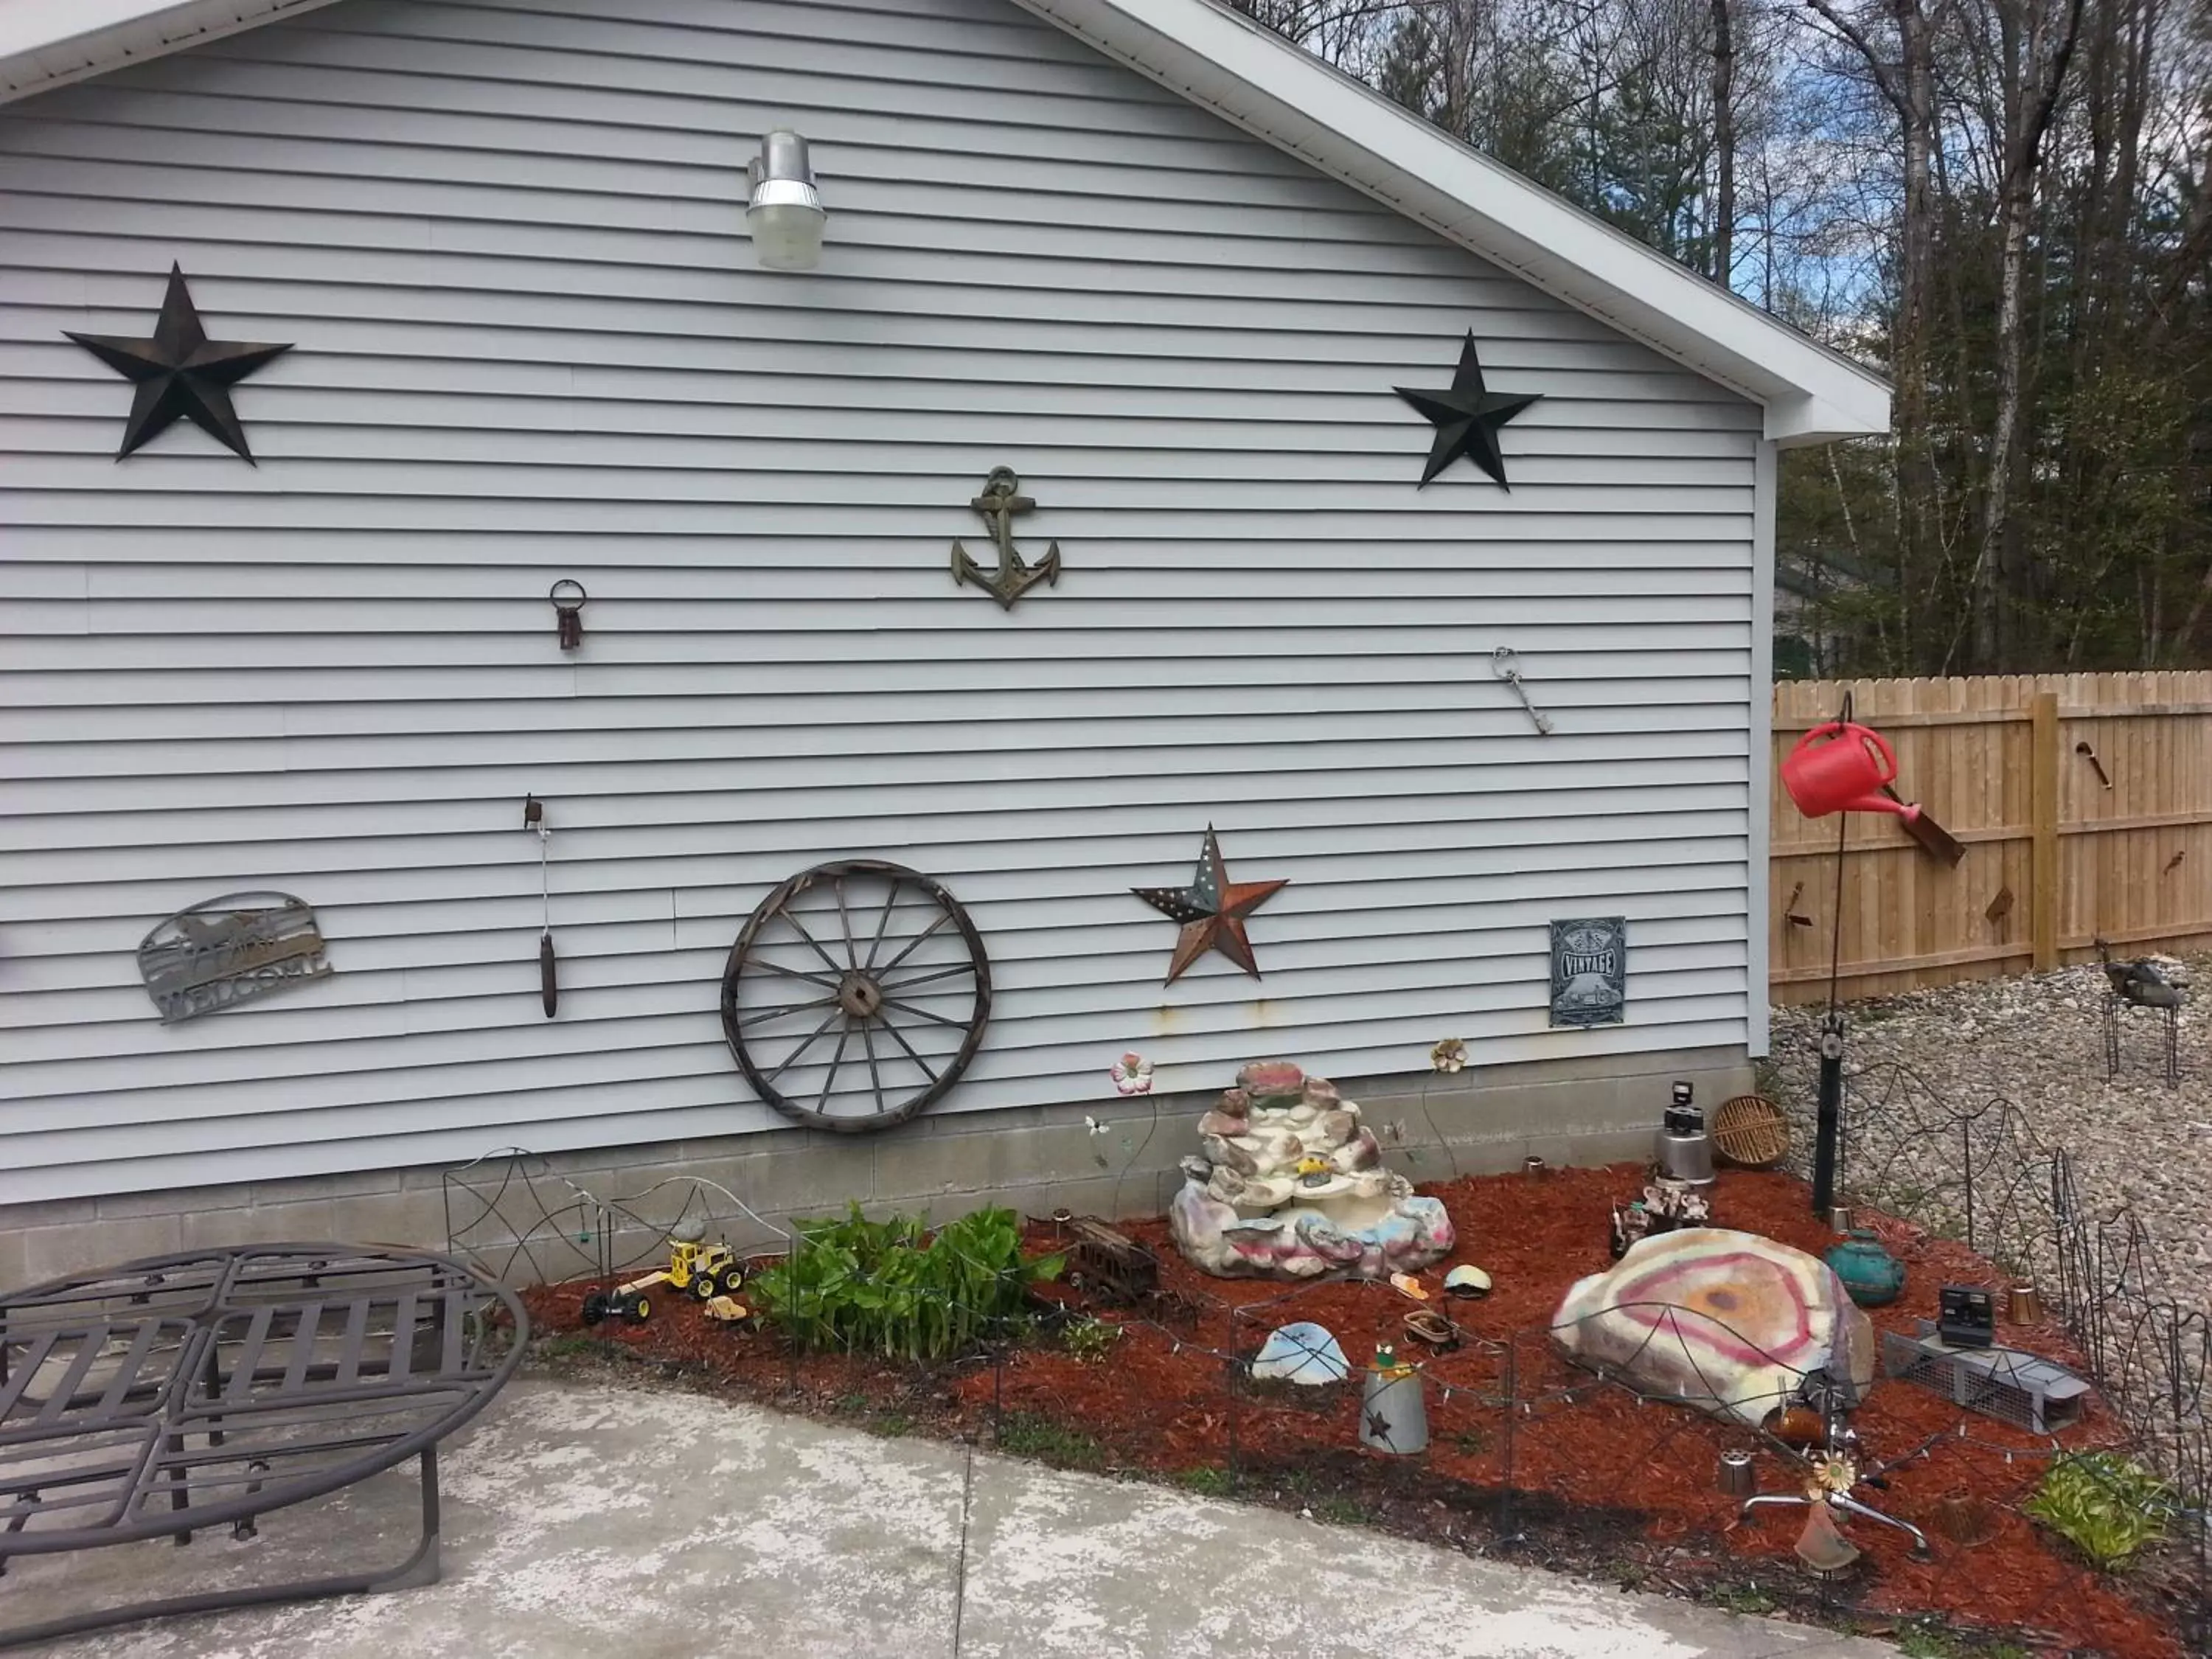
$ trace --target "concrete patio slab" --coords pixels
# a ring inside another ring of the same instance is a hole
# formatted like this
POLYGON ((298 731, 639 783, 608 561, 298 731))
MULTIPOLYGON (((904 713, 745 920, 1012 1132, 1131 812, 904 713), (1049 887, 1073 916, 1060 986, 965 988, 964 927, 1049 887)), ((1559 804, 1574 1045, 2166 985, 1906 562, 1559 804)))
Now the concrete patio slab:
MULTIPOLYGON (((769 1653, 780 1659, 1547 1659, 1869 1658, 1893 1652, 1881 1644, 1591 1586, 1544 1573, 1153 1486, 1069 1474, 930 1441, 890 1440, 680 1392, 525 1378, 446 1449, 444 1579, 428 1589, 167 1620, 28 1650, 57 1659, 702 1659, 769 1653)), ((397 1473, 263 1521, 259 1539, 241 1544, 218 1528, 181 1549, 165 1542, 15 1565, 0 1582, 0 1622, 13 1627, 88 1606, 320 1572, 404 1556, 413 1537, 418 1490, 411 1473, 397 1473)))

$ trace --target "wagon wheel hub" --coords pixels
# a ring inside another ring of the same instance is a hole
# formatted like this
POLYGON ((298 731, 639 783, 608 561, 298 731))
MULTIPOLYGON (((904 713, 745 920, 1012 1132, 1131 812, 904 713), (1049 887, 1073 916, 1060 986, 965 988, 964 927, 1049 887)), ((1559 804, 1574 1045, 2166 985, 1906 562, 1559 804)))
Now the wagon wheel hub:
POLYGON ((875 980, 865 974, 855 971, 843 975, 836 994, 838 1005, 845 1013, 855 1018, 868 1019, 875 1018, 881 1010, 884 1000, 883 989, 875 980))

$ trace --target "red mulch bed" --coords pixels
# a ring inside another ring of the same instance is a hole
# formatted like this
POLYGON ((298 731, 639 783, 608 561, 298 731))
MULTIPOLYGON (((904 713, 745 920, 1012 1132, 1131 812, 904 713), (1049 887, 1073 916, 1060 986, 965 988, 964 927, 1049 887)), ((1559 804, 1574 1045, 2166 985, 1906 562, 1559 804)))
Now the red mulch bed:
MULTIPOLYGON (((1481 1341, 1433 1356, 1405 1339, 1400 1322, 1414 1304, 1387 1286, 1351 1280, 1306 1285, 1212 1279, 1181 1261, 1161 1219, 1120 1224, 1161 1257, 1163 1285, 1195 1304, 1194 1323, 1100 1305, 1060 1285, 1048 1294, 1127 1327, 1104 1358, 1087 1362, 1049 1343, 1013 1349, 1004 1360, 922 1370, 833 1355, 793 1358, 772 1331, 713 1325, 682 1298, 662 1296, 648 1326, 600 1328, 619 1348, 743 1394, 828 1411, 896 1413, 896 1424, 974 1436, 1005 1412, 1060 1425, 1098 1443, 1108 1465, 1188 1479, 1198 1469, 1231 1471, 1261 1494, 1466 1547, 1514 1540, 1528 1558, 1694 1594, 1749 1583, 1792 1611, 1871 1629, 1927 1614, 2034 1648, 2160 1659, 2181 1653, 2176 1608, 2148 1572, 2117 1581, 2089 1571, 2064 1545, 2018 1512, 2047 1467, 2050 1444, 1903 1382, 1881 1381, 1853 1422, 1874 1460, 1905 1459, 1886 1489, 1858 1495, 1929 1533, 1934 1559, 1913 1560, 1905 1534, 1861 1519, 1847 1533, 1864 1557, 1839 1579, 1820 1585, 1792 1553, 1803 1512, 1778 1510, 1742 1524, 1716 1483, 1718 1453, 1759 1438, 1682 1407, 1649 1403, 1564 1364, 1542 1333, 1570 1281, 1607 1267, 1607 1206, 1640 1189, 1641 1170, 1616 1168, 1464 1179, 1425 1188, 1446 1200, 1462 1244, 1453 1258, 1486 1267, 1497 1287, 1484 1301, 1431 1301, 1481 1341), (1425 1362, 1431 1443, 1425 1457, 1395 1459, 1357 1449, 1357 1372, 1382 1340, 1425 1362), (1356 1370, 1352 1385, 1326 1391, 1243 1382, 1224 1355, 1249 1356, 1274 1325, 1313 1320, 1335 1334, 1356 1370), (1991 1506, 1995 1535, 1965 1547, 1940 1532, 1942 1500, 1972 1495, 1991 1506), (1502 1408, 1509 1339, 1519 1413, 1502 1408)), ((1819 1253, 1835 1239, 1811 1214, 1804 1184, 1780 1175, 1729 1170, 1715 1193, 1714 1220, 1819 1253)), ((1911 1271, 1903 1297, 1872 1315, 1878 1327, 1911 1331, 1915 1316, 1933 1318, 1941 1283, 2000 1283, 1995 1269, 1961 1246, 1886 1220, 1876 1224, 1911 1271)), ((531 1291, 526 1300, 541 1332, 577 1329, 583 1285, 531 1291)), ((2057 1329, 2003 1328, 2001 1340, 2078 1364, 2057 1329)), ((2072 1450, 2119 1440, 2119 1427, 2098 1409, 2061 1442, 2072 1450)), ((1758 1449, 1761 1490, 1796 1490, 1796 1468, 1769 1447, 1758 1449)), ((1031 1223, 1030 1243, 1040 1253, 1057 1246, 1051 1224, 1031 1223)))

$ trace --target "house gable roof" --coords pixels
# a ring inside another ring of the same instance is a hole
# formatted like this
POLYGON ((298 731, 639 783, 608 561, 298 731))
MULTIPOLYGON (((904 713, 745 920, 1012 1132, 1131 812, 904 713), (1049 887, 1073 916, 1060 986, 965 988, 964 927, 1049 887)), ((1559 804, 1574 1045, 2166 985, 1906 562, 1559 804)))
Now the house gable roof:
MULTIPOLYGON (((1016 3, 1115 60, 1691 369, 1760 404, 1767 438, 1790 446, 1886 432, 1889 422, 1889 386, 1879 377, 1446 134, 1215 0, 1014 0, 1016 3)), ((0 102, 332 3, 333 0, 0 0, 0 102)))

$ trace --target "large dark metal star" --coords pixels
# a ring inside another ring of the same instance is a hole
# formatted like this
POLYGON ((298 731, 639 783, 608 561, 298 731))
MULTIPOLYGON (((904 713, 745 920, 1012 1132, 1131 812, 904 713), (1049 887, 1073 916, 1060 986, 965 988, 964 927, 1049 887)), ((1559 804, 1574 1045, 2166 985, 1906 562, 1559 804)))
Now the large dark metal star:
POLYGON ((1230 883, 1214 829, 1208 825, 1193 884, 1182 890, 1133 889, 1135 896, 1183 925, 1165 982, 1170 984, 1208 950, 1215 950, 1255 977, 1261 977, 1243 919, 1288 883, 1286 879, 1247 884, 1230 883))
POLYGON ((136 393, 117 459, 126 457, 181 417, 187 418, 251 463, 253 459, 227 390, 291 347, 285 345, 209 340, 179 266, 173 264, 164 302, 150 338, 64 332, 112 368, 136 383, 136 393))
POLYGON ((1497 431, 1539 398, 1540 395, 1491 394, 1486 391, 1471 328, 1466 337, 1450 391, 1435 393, 1401 386, 1394 390, 1437 428, 1419 489, 1431 481, 1462 454, 1509 489, 1497 431))

